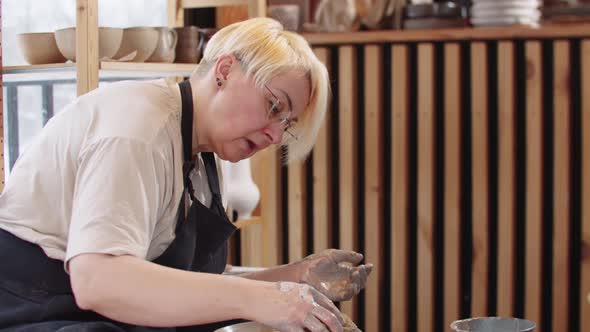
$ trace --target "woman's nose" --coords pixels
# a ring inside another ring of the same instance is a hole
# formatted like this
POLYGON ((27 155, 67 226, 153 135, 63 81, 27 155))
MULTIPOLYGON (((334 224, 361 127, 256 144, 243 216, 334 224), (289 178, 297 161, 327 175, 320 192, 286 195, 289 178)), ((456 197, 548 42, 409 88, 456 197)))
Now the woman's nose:
POLYGON ((271 144, 280 144, 282 140, 283 133, 283 129, 281 125, 277 123, 278 124, 272 124, 266 128, 264 129, 264 133, 266 137, 267 137, 271 144))

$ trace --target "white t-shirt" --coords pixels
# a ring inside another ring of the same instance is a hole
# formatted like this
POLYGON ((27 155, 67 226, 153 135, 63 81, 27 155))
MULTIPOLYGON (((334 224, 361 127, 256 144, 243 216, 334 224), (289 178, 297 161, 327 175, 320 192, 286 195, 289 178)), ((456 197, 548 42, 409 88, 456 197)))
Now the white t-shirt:
MULTIPOLYGON (((116 255, 131 255, 151 261, 162 254, 174 238, 179 204, 183 189, 182 169, 183 155, 180 125, 181 109, 180 90, 175 82, 164 80, 146 82, 130 81, 114 83, 93 91, 79 98, 50 120, 45 127, 18 159, 0 197, 0 227, 22 239, 40 246, 49 257, 65 261, 84 253, 100 253, 116 255)), ((196 196, 204 205, 211 206, 211 196, 203 163, 200 157, 195 171, 191 174, 196 196)), ((218 160, 218 174, 222 176, 218 160)))

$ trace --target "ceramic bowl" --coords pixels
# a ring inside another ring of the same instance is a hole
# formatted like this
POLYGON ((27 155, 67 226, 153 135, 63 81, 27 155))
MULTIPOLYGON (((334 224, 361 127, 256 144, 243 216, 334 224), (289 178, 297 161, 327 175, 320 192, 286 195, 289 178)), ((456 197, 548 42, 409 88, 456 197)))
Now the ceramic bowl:
POLYGON ((125 57, 134 52, 137 52, 135 56, 129 61, 136 62, 145 62, 154 52, 158 44, 159 32, 156 28, 150 27, 133 27, 124 29, 122 41, 119 49, 114 56, 115 59, 125 57))
POLYGON ((28 33, 18 34, 17 37, 18 44, 26 61, 32 65, 42 64, 61 63, 66 61, 66 59, 59 50, 56 43, 54 32, 44 32, 42 33, 28 33))
MULTIPOLYGON (((123 29, 117 28, 99 27, 99 59, 105 58, 111 58, 116 54, 120 47, 123 35, 123 29)), ((75 61, 76 55, 76 28, 72 27, 55 31, 55 39, 57 43, 57 46, 64 57, 71 61, 75 61)))

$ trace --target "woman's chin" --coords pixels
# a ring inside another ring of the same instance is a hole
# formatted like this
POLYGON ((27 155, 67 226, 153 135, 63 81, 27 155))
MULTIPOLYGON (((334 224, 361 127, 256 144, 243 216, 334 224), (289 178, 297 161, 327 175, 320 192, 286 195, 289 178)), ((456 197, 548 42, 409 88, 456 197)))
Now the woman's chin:
POLYGON ((222 146, 215 151, 219 158, 226 161, 232 162, 234 163, 251 157, 260 150, 258 150, 253 148, 246 144, 240 145, 227 146, 222 146))
POLYGON ((241 160, 248 158, 250 156, 245 156, 244 153, 240 153, 239 151, 231 151, 234 153, 225 153, 225 150, 224 152, 216 153, 218 157, 222 160, 234 163, 238 162, 241 160))

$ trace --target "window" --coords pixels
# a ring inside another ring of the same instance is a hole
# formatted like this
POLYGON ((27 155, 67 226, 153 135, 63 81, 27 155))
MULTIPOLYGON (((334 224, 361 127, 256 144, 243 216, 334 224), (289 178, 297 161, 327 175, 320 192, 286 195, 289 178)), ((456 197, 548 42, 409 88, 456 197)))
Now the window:
MULTIPOLYGON (((3 79, 3 99, 5 144, 4 148, 6 176, 19 155, 50 118, 76 97, 75 79, 59 80, 42 80, 29 79, 25 81, 3 79)), ((18 46, 16 37, 18 33, 35 32, 49 32, 68 27, 75 26, 76 16, 76 0, 55 0, 49 1, 27 0, 3 0, 2 5, 2 66, 14 66, 27 65, 18 46)), ((99 26, 119 27, 148 26, 167 26, 167 0, 99 0, 99 26)), ((101 84, 107 83, 101 80, 101 84)))

